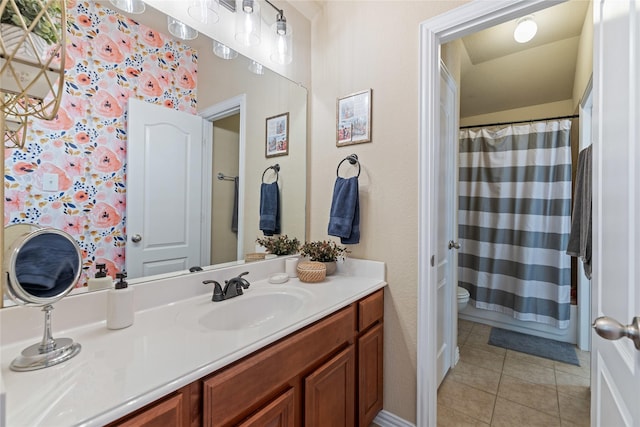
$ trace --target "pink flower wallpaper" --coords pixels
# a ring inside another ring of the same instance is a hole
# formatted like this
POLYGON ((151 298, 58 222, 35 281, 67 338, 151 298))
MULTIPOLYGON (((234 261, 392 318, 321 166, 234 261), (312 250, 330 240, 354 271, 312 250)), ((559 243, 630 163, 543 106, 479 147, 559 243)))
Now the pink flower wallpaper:
POLYGON ((68 1, 67 50, 65 68, 65 91, 57 117, 52 121, 30 120, 25 150, 5 149, 5 201, 4 224, 31 223, 61 229, 75 238, 83 252, 83 274, 78 286, 85 286, 87 278, 94 276, 96 263, 106 263, 109 276, 125 269, 126 208, 127 99, 131 97, 194 114, 196 110, 197 54, 190 47, 152 29, 139 24, 93 1, 68 1), (57 179, 57 191, 44 191, 44 182, 54 174, 57 179))

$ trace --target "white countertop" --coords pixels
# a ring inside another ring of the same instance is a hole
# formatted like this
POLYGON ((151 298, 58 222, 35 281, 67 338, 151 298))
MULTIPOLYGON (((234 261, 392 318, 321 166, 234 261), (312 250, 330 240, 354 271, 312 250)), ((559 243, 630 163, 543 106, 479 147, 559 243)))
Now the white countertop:
POLYGON ((100 291, 64 299, 56 303, 53 315, 53 338, 69 337, 81 344, 82 350, 76 357, 59 365, 31 372, 14 372, 9 369, 10 362, 26 347, 39 341, 42 333, 43 316, 36 308, 16 307, 0 310, 2 383, 6 397, 5 426, 37 426, 104 425, 225 366, 385 286, 384 263, 373 261, 351 260, 339 265, 337 274, 315 284, 305 284, 294 278, 281 285, 271 284, 266 280, 270 274, 284 271, 284 257, 278 259, 134 285, 136 312, 134 325, 122 330, 108 330, 104 318, 106 310, 106 292, 100 291), (305 296, 305 302, 284 315, 242 330, 212 330, 201 325, 199 320, 213 309, 233 304, 243 298, 255 298, 258 294, 288 292, 305 296), (245 295, 221 302, 211 302, 212 288, 201 284, 202 280, 213 279, 221 282, 243 271, 251 271, 245 278, 252 282, 245 295))

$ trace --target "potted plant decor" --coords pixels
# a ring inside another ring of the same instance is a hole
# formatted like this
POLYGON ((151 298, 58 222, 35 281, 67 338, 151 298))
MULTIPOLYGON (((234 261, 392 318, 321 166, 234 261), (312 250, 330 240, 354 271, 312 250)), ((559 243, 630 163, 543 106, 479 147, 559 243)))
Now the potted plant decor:
MULTIPOLYGON (((61 4, 61 0, 52 1, 40 0, 14 0, 19 12, 15 10, 10 2, 5 5, 0 21, 2 24, 11 25, 22 30, 23 28, 21 18, 25 23, 28 29, 37 18, 37 21, 31 32, 35 35, 44 40, 49 45, 59 42, 61 26, 59 19, 62 13, 61 4), (38 18, 44 4, 48 9, 48 15, 53 19, 48 19, 46 14, 38 18)), ((4 29, 2 38, 6 37, 4 29)))
POLYGON ((289 239, 287 235, 281 235, 277 237, 273 237, 257 238, 256 242, 262 246, 270 253, 276 255, 289 255, 297 253, 300 246, 300 241, 296 238, 289 239))
POLYGON ((27 106, 20 104, 25 113, 39 112, 40 118, 52 119, 57 111, 57 105, 52 109, 45 109, 56 104, 55 100, 60 96, 64 73, 63 66, 66 48, 62 42, 66 26, 63 22, 63 0, 14 0, 7 2, 0 2, 0 38, 3 42, 0 48, 0 55, 7 61, 2 66, 3 77, 0 88, 2 92, 18 94, 14 99, 34 98, 42 100, 57 87, 60 94, 50 101, 43 104, 37 102, 27 106), (58 54, 62 58, 59 66, 51 63, 58 54), (47 13, 42 13, 44 7, 47 13))
POLYGON ((346 247, 338 245, 333 241, 314 241, 312 242, 305 242, 302 246, 300 250, 301 255, 307 257, 312 261, 316 261, 325 263, 327 276, 335 273, 337 267, 336 262, 339 258, 344 257, 347 252, 346 247))

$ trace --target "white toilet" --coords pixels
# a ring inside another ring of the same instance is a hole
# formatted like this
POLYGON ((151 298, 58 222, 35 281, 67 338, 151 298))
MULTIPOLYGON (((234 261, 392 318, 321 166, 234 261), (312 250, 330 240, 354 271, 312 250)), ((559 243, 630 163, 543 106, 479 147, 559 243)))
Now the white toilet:
POLYGON ((468 291, 464 288, 459 286, 457 286, 457 296, 458 312, 459 312, 464 309, 467 305, 469 300, 470 295, 468 291))

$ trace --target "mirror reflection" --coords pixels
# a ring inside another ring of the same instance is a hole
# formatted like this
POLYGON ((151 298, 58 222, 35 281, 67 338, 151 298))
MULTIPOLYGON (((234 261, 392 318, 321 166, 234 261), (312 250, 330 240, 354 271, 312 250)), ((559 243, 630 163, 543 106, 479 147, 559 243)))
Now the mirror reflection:
MULTIPOLYGON (((105 264, 109 277, 129 268, 129 248, 136 233, 146 244, 147 220, 160 214, 178 218, 170 205, 141 215, 141 222, 132 229, 134 212, 130 210, 129 184, 132 176, 144 175, 138 166, 133 168, 128 159, 131 146, 142 142, 131 138, 130 117, 129 100, 134 99, 183 114, 200 115, 203 125, 201 158, 180 163, 161 145, 147 144, 143 150, 142 164, 149 163, 145 151, 154 153, 153 161, 163 161, 157 168, 170 183, 185 182, 200 201, 196 215, 174 221, 169 228, 159 230, 159 236, 200 223, 200 238, 197 242, 185 240, 176 245, 196 246, 193 257, 174 264, 175 269, 142 269, 140 274, 129 275, 132 284, 145 279, 148 274, 187 273, 185 269, 197 265, 205 268, 244 259, 244 255, 255 251, 255 239, 262 236, 259 226, 259 197, 263 171, 276 162, 281 166, 280 175, 282 233, 305 240, 306 89, 264 68, 263 75, 251 73, 251 59, 240 56, 230 61, 214 56, 212 40, 200 35, 198 39, 182 43, 165 34, 166 16, 150 8, 134 21, 99 3, 78 1, 69 9, 68 46, 65 68, 65 93, 58 116, 52 121, 31 120, 24 150, 7 150, 5 157, 5 224, 31 223, 63 230, 77 241, 83 256, 83 272, 78 286, 86 286, 87 279, 96 273, 96 264, 105 264), (265 119, 289 112, 289 150, 286 156, 271 158, 265 156, 265 119), (200 167, 199 182, 187 180, 181 173, 200 167), (217 179, 218 173, 235 180, 217 179), (239 214, 234 221, 235 203, 239 214)), ((161 197, 157 190, 147 195, 150 201, 161 197)), ((182 124, 179 119, 173 126, 178 130, 182 124)))

